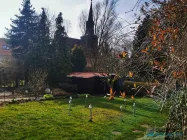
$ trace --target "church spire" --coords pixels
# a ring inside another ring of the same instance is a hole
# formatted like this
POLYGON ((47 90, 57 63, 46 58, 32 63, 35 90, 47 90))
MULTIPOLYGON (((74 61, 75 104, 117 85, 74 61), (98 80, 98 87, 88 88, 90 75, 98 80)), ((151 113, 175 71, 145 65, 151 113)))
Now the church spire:
POLYGON ((92 1, 93 0, 91 0, 91 4, 89 13, 88 20, 86 23, 86 35, 94 35, 94 27, 93 14, 92 1))

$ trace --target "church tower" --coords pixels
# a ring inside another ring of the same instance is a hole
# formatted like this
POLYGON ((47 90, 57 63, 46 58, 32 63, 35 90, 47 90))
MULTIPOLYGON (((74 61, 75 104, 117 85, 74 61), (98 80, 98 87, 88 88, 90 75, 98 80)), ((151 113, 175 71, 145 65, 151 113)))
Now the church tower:
POLYGON ((81 37, 81 43, 84 48, 85 49, 89 49, 87 50, 93 51, 97 48, 98 42, 98 38, 94 33, 94 28, 93 13, 92 4, 92 0, 91 0, 91 4, 89 14, 88 19, 86 23, 86 30, 85 35, 81 37))
MULTIPOLYGON (((87 65, 93 65, 94 62, 92 61, 94 57, 96 57, 98 45, 98 38, 96 34, 95 36, 94 29, 93 13, 92 4, 92 0, 91 0, 91 4, 89 12, 88 19, 86 23, 86 29, 85 36, 84 34, 81 38, 81 44, 82 46, 87 59, 87 65)), ((86 66, 89 67, 91 66, 86 66)))
POLYGON ((94 35, 94 26, 93 15, 92 2, 91 0, 90 12, 89 10, 88 22, 87 20, 86 25, 86 31, 85 35, 94 35))

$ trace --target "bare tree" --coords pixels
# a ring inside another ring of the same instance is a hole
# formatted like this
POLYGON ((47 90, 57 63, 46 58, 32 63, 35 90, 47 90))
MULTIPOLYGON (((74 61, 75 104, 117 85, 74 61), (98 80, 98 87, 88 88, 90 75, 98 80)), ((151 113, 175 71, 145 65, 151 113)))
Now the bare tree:
POLYGON ((79 27, 82 34, 83 36, 86 32, 86 22, 88 17, 88 13, 86 11, 82 11, 80 16, 79 17, 79 27))
MULTIPOLYGON (((118 15, 116 12, 116 6, 119 0, 105 0, 102 2, 97 2, 95 6, 93 8, 93 16, 95 29, 95 33, 98 37, 98 44, 101 49, 103 47, 105 42, 106 42, 110 45, 112 44, 114 39, 119 32, 121 31, 122 27, 122 22, 121 24, 118 20, 118 15)), ((85 34, 87 17, 88 17, 88 13, 86 11, 82 11, 82 12, 79 18, 79 26, 81 31, 83 35, 85 34)))
MULTIPOLYGON (((91 65, 94 65, 94 70, 101 71, 105 71, 104 69, 108 66, 105 64, 103 65, 104 60, 109 61, 109 63, 112 63, 108 60, 112 60, 116 58, 112 59, 108 57, 114 57, 116 56, 115 51, 121 49, 122 45, 124 47, 127 42, 127 38, 123 31, 123 23, 118 20, 118 15, 116 11, 116 7, 119 0, 104 0, 99 2, 98 2, 93 6, 93 10, 94 30, 95 33, 98 37, 98 44, 97 53, 94 57, 93 64, 91 65)), ((79 26, 82 33, 84 36, 86 29, 86 23, 88 15, 88 13, 84 11, 83 10, 79 18, 79 26)))
POLYGON ((71 24, 70 20, 66 19, 64 19, 64 23, 63 24, 65 28, 66 33, 68 34, 71 30, 71 24))

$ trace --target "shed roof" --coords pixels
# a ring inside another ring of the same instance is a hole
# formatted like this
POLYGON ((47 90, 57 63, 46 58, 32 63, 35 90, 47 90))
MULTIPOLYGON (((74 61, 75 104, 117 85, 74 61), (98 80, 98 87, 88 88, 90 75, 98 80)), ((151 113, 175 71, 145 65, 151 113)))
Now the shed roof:
POLYGON ((70 74, 66 77, 73 77, 82 78, 86 78, 99 77, 107 77, 108 76, 107 73, 103 73, 93 72, 74 72, 70 74))

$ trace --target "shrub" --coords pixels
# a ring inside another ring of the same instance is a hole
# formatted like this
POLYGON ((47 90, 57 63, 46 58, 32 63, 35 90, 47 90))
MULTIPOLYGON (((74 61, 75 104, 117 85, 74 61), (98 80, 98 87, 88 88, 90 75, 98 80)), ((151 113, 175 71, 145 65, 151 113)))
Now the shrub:
POLYGON ((125 91, 126 91, 127 95, 129 95, 137 93, 137 95, 147 95, 147 93, 146 89, 149 89, 150 87, 153 83, 141 82, 128 81, 124 81, 122 89, 125 91), (135 83, 136 87, 140 87, 136 89, 135 90, 134 86, 135 83))
MULTIPOLYGON (((169 134, 171 132, 180 132, 181 138, 182 139, 186 139, 187 137, 187 127, 186 129, 187 124, 186 119, 187 121, 187 91, 176 91, 178 92, 171 93, 171 94, 170 98, 166 100, 166 104, 165 106, 169 111, 169 119, 166 126, 166 134, 169 134)), ((167 135, 166 138, 169 139, 174 139, 174 135, 170 137, 170 136, 167 135)))
POLYGON ((66 94, 70 94, 65 91, 61 89, 57 88, 56 88, 52 90, 53 94, 55 97, 58 96, 65 96, 66 94))
POLYGON ((51 100, 55 98, 54 97, 52 94, 46 94, 42 97, 47 100, 51 100))
POLYGON ((32 93, 36 95, 34 96, 38 97, 39 93, 45 88, 46 83, 47 73, 42 71, 43 70, 34 70, 36 71, 31 71, 29 74, 29 78, 28 85, 30 88, 32 93))
POLYGON ((17 100, 16 99, 12 99, 11 103, 17 103, 17 100))
POLYGON ((15 93, 21 94, 25 94, 26 89, 29 93, 30 95, 31 91, 31 90, 29 86, 22 86, 24 87, 20 87, 15 90, 15 93))
POLYGON ((78 94, 78 97, 81 98, 85 98, 86 96, 87 95, 89 97, 92 95, 88 94, 78 94))
POLYGON ((78 98, 78 94, 68 94, 70 95, 66 95, 65 98, 70 98, 70 96, 73 98, 78 98))

